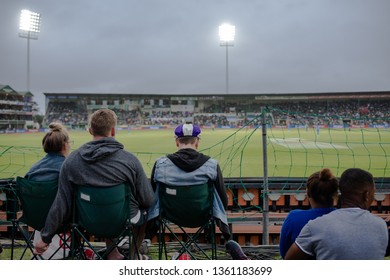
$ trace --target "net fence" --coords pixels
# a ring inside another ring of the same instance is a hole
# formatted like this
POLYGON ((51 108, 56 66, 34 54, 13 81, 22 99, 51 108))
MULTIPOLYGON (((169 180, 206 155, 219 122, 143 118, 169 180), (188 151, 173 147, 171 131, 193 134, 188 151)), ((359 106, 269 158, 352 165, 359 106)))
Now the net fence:
MULTIPOLYGON (((218 160, 224 176, 231 205, 243 211, 250 209, 262 212, 261 197, 262 180, 266 169, 271 183, 277 179, 279 190, 290 189, 291 183, 301 177, 301 182, 295 190, 300 191, 305 189, 304 179, 324 167, 330 168, 336 176, 340 176, 346 168, 357 167, 370 171, 376 178, 378 189, 384 188, 384 183, 390 176, 390 129, 385 125, 387 120, 379 119, 368 119, 363 116, 355 118, 347 118, 337 115, 333 116, 328 114, 313 114, 301 112, 284 111, 277 108, 268 107, 263 110, 264 118, 262 114, 247 114, 242 120, 239 128, 227 130, 222 135, 218 136, 223 129, 209 128, 217 140, 213 144, 203 148, 199 151, 218 160), (265 118, 266 125, 265 133, 267 157, 267 167, 264 166, 262 123, 265 118), (258 182, 257 187, 259 194, 248 190, 248 184, 250 180, 258 182), (232 178, 235 184, 230 184, 232 178)), ((0 145, 0 178, 13 178, 24 175, 34 163, 43 157, 44 153, 41 147, 0 145)), ((140 160, 145 170, 149 175, 156 159, 168 153, 163 151, 155 152, 143 152, 132 151, 140 160)), ((145 138, 149 137, 144 133, 145 138)))

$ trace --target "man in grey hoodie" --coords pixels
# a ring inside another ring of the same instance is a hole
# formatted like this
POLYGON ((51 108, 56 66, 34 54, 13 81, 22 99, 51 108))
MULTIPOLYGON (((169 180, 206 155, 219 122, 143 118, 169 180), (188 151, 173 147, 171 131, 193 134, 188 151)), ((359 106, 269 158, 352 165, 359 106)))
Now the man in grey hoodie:
MULTIPOLYGON (((69 221, 71 216, 74 186, 79 185, 86 185, 106 187, 128 182, 132 188, 131 193, 131 211, 130 215, 132 223, 137 226, 138 236, 139 240, 143 239, 145 228, 145 224, 147 217, 147 209, 152 205, 155 199, 154 193, 140 162, 134 155, 124 150, 124 146, 114 139, 116 131, 117 116, 112 110, 106 109, 100 109, 91 115, 89 125, 89 132, 93 136, 93 140, 83 145, 69 155, 63 163, 59 178, 59 187, 57 195, 50 210, 44 227, 41 232, 41 239, 35 247, 35 251, 39 254, 44 252, 47 248, 56 232, 61 226, 69 221)), ((123 255, 115 248, 108 257, 110 259, 122 259, 123 255)))

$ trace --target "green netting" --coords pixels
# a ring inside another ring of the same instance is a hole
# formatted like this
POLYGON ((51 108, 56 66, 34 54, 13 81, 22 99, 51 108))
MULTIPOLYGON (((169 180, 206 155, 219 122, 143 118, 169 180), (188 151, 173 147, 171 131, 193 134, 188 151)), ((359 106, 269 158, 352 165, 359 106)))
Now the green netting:
POLYGON ((14 178, 17 176, 24 176, 33 164, 43 157, 45 154, 41 147, 14 146, 0 146, 0 178, 14 178))
MULTIPOLYGON (((267 153, 268 162, 267 167, 270 183, 276 182, 280 189, 291 190, 291 182, 299 182, 297 191, 305 189, 304 179, 314 172, 324 167, 330 168, 337 177, 346 169, 352 167, 358 167, 370 171, 377 179, 377 189, 382 187, 381 182, 390 177, 390 129, 375 124, 384 120, 369 120, 362 118, 348 119, 336 116, 286 111, 270 107, 265 110, 266 127, 267 153)), ((253 195, 253 189, 248 191, 248 179, 256 179, 261 182, 264 173, 262 145, 262 114, 248 114, 241 127, 236 129, 203 129, 201 152, 211 156, 218 160, 225 178, 236 178, 234 189, 227 183, 228 192, 235 206, 243 210, 249 210, 262 211, 261 199, 249 201, 253 195), (245 203, 241 200, 246 194, 245 203), (236 188, 242 189, 239 193, 236 188)), ((115 137, 124 144, 126 149, 133 152, 140 160, 149 177, 154 163, 157 158, 175 151, 172 138, 166 141, 163 137, 152 135, 159 132, 151 131, 138 134, 134 131, 130 132, 122 131, 115 137), (137 141, 141 142, 140 146, 135 146, 137 141), (170 142, 164 146, 164 142, 170 142)), ((24 175, 32 164, 44 156, 41 146, 36 147, 0 145, 0 178, 11 178, 24 175)), ((76 133, 71 132, 72 137, 81 144, 89 139, 78 140, 76 133)), ((40 143, 41 133, 35 143, 40 143)), ((87 132, 81 133, 88 138, 87 132)))
MULTIPOLYGON (((332 169, 333 173, 338 176, 347 168, 358 167, 370 171, 376 177, 390 177, 389 163, 390 159, 390 129, 383 126, 377 126, 362 124, 362 118, 350 119, 346 122, 340 117, 333 119, 326 115, 304 115, 300 114, 300 119, 304 120, 288 127, 274 128, 267 129, 269 164, 270 176, 303 177, 307 177, 312 173, 324 167, 328 167, 332 169), (315 120, 310 122, 306 120, 315 120)), ((292 112, 284 112, 280 110, 273 109, 268 112, 269 115, 276 111, 292 116, 299 114, 292 112)))

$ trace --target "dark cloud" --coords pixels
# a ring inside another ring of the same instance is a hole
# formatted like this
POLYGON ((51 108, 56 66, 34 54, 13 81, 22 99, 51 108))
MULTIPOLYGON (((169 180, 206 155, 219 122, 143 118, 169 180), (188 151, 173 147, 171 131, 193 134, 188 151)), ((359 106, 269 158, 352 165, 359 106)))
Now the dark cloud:
POLYGON ((19 13, 21 9, 26 8, 42 14, 42 25, 39 40, 31 42, 31 90, 43 107, 43 92, 61 92, 166 93, 225 93, 225 49, 219 46, 218 25, 226 21, 236 26, 235 46, 229 49, 230 93, 264 93, 390 90, 390 58, 388 54, 390 17, 390 0, 247 0, 243 1, 205 0, 115 0, 111 1, 77 0, 58 1, 46 0, 6 0, 1 3, 0 16, 0 82, 21 91, 26 90, 26 39, 18 38, 19 13))

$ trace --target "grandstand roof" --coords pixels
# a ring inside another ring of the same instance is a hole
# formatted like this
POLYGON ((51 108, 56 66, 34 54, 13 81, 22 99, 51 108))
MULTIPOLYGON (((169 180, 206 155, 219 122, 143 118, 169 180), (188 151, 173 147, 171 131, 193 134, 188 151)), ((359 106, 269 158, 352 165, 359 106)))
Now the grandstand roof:
POLYGON ((4 85, 0 84, 0 93, 12 94, 24 96, 35 96, 29 91, 16 91, 8 85, 4 85))
POLYGON ((52 98, 69 96, 71 98, 78 98, 95 96, 100 98, 106 96, 111 98, 120 97, 140 97, 144 98, 147 97, 151 98, 162 97, 194 97, 202 99, 217 99, 238 98, 243 99, 246 97, 253 97, 258 100, 270 100, 281 101, 294 98, 295 99, 306 100, 318 100, 341 99, 349 99, 386 98, 384 99, 390 98, 390 91, 362 91, 360 92, 325 92, 303 93, 255 93, 227 94, 196 93, 192 94, 182 93, 183 94, 175 93, 171 94, 167 93, 43 93, 48 98, 52 97, 52 98))
POLYGON ((6 93, 13 94, 17 94, 17 92, 8 85, 4 85, 0 84, 0 93, 6 93))
POLYGON ((35 96, 29 91, 22 91, 18 93, 22 95, 25 96, 35 96))

